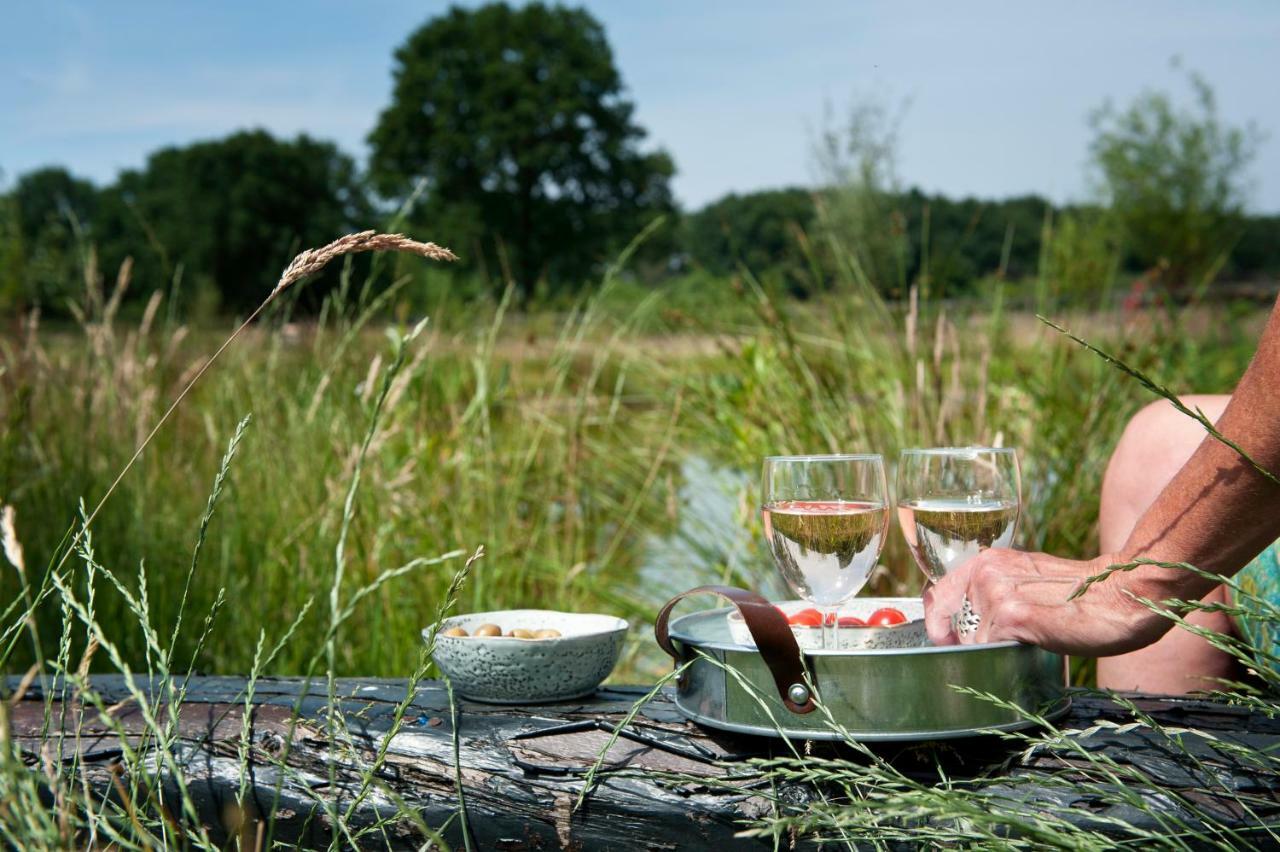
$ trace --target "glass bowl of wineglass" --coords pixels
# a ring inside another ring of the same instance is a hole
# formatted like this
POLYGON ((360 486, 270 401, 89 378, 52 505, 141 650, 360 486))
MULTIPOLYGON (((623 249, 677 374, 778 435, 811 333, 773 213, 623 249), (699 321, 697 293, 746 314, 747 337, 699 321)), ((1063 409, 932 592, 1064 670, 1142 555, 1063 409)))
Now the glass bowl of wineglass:
POLYGON ((835 614, 841 604, 856 595, 864 586, 879 557, 888 525, 887 486, 882 456, 876 454, 835 454, 796 456, 774 456, 764 459, 762 482, 762 518, 768 548, 782 576, 793 591, 822 611, 823 649, 835 647, 833 631, 839 629, 835 614))
POLYGON ((935 582, 985 548, 1011 546, 1015 535, 1021 504, 1020 468, 1014 448, 965 447, 902 450, 897 471, 898 516, 904 538, 916 563, 929 582, 935 582))

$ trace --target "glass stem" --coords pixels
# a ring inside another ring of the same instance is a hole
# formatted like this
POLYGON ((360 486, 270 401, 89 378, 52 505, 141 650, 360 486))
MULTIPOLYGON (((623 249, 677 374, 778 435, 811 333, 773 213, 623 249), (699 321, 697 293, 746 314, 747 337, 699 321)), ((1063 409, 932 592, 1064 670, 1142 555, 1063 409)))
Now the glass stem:
POLYGON ((823 616, 823 646, 824 650, 832 650, 837 648, 837 635, 835 631, 838 629, 838 617, 837 613, 838 607, 827 606, 821 608, 823 616))

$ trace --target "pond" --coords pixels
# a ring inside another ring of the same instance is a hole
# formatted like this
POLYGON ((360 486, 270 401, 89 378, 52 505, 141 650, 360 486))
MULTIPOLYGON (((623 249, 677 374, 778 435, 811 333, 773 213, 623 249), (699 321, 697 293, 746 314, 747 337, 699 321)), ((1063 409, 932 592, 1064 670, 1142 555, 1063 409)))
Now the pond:
MULTIPOLYGON (((759 511, 751 495, 754 477, 740 469, 721 466, 693 453, 681 460, 676 498, 676 525, 673 532, 645 536, 640 568, 631 585, 633 595, 655 610, 675 595, 699 585, 714 584, 736 585, 757 590, 774 600, 790 596, 759 541, 759 511)), ((632 652, 627 670, 657 675, 669 668, 669 661, 657 648, 646 628, 637 628, 630 640, 639 645, 632 652)), ((719 605, 709 597, 682 605, 684 612, 719 605)))

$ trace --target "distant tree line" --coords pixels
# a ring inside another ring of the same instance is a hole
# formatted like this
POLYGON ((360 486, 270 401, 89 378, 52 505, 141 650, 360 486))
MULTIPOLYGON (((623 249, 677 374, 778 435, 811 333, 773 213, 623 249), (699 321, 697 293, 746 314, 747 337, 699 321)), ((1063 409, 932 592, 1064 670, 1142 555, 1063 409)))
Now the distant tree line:
MULTIPOLYGON (((1121 273, 1143 274, 1160 265, 1159 247, 1146 252, 1126 245, 1119 225, 1105 208, 1084 205, 1056 206, 1043 197, 1031 195, 998 200, 957 199, 913 189, 890 196, 885 202, 891 212, 882 225, 900 247, 901 266, 875 282, 887 296, 903 297, 905 287, 927 275, 934 286, 954 295, 964 295, 981 277, 994 276, 1015 281, 1037 275, 1045 263, 1043 237, 1089 221, 1113 247, 1121 273)), ((684 217, 682 245, 689 262, 719 275, 743 271, 780 282, 797 295, 806 296, 828 261, 817 238, 829 226, 818 213, 833 190, 790 188, 728 195, 684 217)), ((1213 259, 1221 259, 1215 279, 1244 281, 1280 278, 1280 216, 1239 216, 1233 219, 1213 247, 1213 259)))
MULTIPOLYGON (((668 187, 675 166, 665 151, 646 149, 601 24, 585 11, 535 3, 516 9, 497 3, 469 10, 455 8, 419 27, 395 53, 393 97, 369 135, 371 155, 364 167, 331 143, 304 136, 280 140, 260 130, 158 151, 108 186, 96 186, 57 166, 22 174, 0 196, 0 308, 64 309, 90 276, 111 276, 127 256, 133 260, 133 299, 159 289, 180 295, 185 309, 240 314, 257 305, 293 254, 347 232, 388 223, 452 247, 465 258, 454 273, 499 289, 513 284, 520 296, 571 294, 594 284, 606 264, 653 221, 664 219, 633 258, 632 272, 649 283, 691 269, 724 276, 745 271, 803 298, 828 285, 840 263, 855 262, 861 275, 892 298, 916 283, 960 295, 986 276, 1020 280, 1060 266, 1085 290, 1108 269, 1155 275, 1174 288, 1196 281, 1280 277, 1280 217, 1245 216, 1243 172, 1252 155, 1253 131, 1220 125, 1210 88, 1192 75, 1196 109, 1178 111, 1162 93, 1148 93, 1123 110, 1106 107, 1094 117, 1093 163, 1104 192, 1094 205, 1060 210, 1035 195, 992 201, 934 196, 879 180, 891 137, 849 145, 863 159, 829 174, 826 187, 730 194, 694 212, 678 212, 668 187)), ((871 111, 855 115, 854 134, 866 132, 871 111)), ((312 303, 334 282, 331 277, 311 289, 312 303)))
MULTIPOLYGON (((321 244, 342 233, 378 225, 384 220, 353 160, 330 144, 305 137, 278 141, 262 131, 236 133, 224 139, 156 152, 142 170, 125 172, 115 184, 100 188, 56 166, 22 175, 0 201, 0 298, 10 307, 38 304, 56 313, 84 289, 85 254, 92 246, 99 271, 111 276, 126 256, 134 260, 134 297, 175 286, 225 313, 243 312, 259 302, 289 258, 302 248, 321 244)), ((943 292, 962 296, 980 278, 997 275, 1013 282, 1035 275, 1041 267, 1044 233, 1072 215, 1104 213, 1088 208, 1056 208, 1043 197, 1027 196, 1001 200, 953 199, 912 189, 890 199, 895 215, 884 227, 897 232, 903 265, 877 284, 889 297, 905 296, 905 286, 925 275, 943 292)), ((728 195, 693 212, 671 216, 660 237, 661 256, 642 266, 651 284, 676 271, 699 269, 718 276, 746 272, 802 298, 811 294, 829 270, 819 211, 829 192, 822 189, 790 188, 728 195)), ((1225 263, 1217 273, 1218 279, 1251 280, 1280 278, 1280 216, 1245 216, 1224 239, 1225 263)), ((548 272, 564 290, 594 286, 597 269, 585 261, 571 270, 548 272)), ((1122 269, 1135 274, 1149 270, 1151 259, 1131 250, 1122 253, 1122 269)), ((420 233, 435 240, 450 229, 448 218, 420 233)), ((633 237, 644 224, 633 220, 617 239, 633 237)), ((494 288, 503 286, 496 266, 488 267, 494 288)), ((484 259, 465 265, 463 274, 476 274, 484 259)), ((477 224, 469 218, 458 227, 466 232, 477 224)))
MULTIPOLYGON (((926 273, 942 286, 958 294, 979 278, 997 273, 1014 280, 1033 274, 1038 267, 1041 232, 1052 206, 1042 198, 1029 196, 997 201, 957 200, 912 189, 886 198, 887 215, 879 229, 887 232, 897 246, 890 270, 874 283, 889 296, 903 296, 904 287, 926 273)), ((688 216, 684 231, 689 261, 721 275, 742 270, 763 277, 773 276, 796 295, 804 296, 821 280, 829 262, 820 237, 825 229, 838 226, 819 215, 824 204, 836 203, 837 190, 791 188, 727 196, 688 216)))

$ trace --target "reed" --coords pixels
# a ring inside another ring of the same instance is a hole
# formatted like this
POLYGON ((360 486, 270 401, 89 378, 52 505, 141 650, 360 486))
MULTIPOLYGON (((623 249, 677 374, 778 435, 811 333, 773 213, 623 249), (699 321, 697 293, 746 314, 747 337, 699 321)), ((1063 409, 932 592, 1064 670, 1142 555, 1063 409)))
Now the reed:
MULTIPOLYGON (((179 697, 190 670, 250 672, 245 702, 263 674, 428 676, 432 669, 418 631, 450 610, 533 606, 618 612, 637 625, 617 678, 655 680, 667 667, 643 629, 666 594, 712 579, 779 592, 758 526, 757 464, 765 453, 867 448, 893 456, 905 445, 981 442, 1019 446, 1027 482, 1024 545, 1076 556, 1095 548, 1096 496, 1105 460, 1126 419, 1144 400, 1143 389, 1035 322, 1028 307, 1054 309, 1055 272, 1046 271, 1029 306, 1015 283, 995 280, 971 303, 943 302, 914 290, 906 306, 886 303, 853 260, 812 302, 798 304, 742 269, 736 279, 641 292, 614 266, 598 291, 555 314, 514 316, 509 297, 444 304, 429 325, 388 322, 413 312, 406 295, 424 272, 380 265, 361 283, 349 265, 315 321, 292 319, 301 278, 352 251, 395 249, 447 261, 446 249, 364 233, 299 256, 251 318, 226 334, 165 319, 165 296, 151 296, 137 324, 120 319, 128 269, 105 296, 93 271, 73 327, 52 327, 31 316, 21 337, 0 340, 0 503, 0 532, 11 569, 0 578, 0 654, 5 668, 57 686, 45 695, 76 700, 83 713, 106 712, 87 675, 94 670, 127 674, 158 746, 157 765, 180 774, 171 726, 156 705, 179 697), (158 703, 136 684, 152 676, 168 684, 158 703), (484 560, 458 563, 483 544, 484 560)), ((6 736, 0 746, 0 836, 16 847, 212 845, 192 823, 185 793, 167 801, 147 785, 142 755, 126 748, 118 802, 97 804, 71 764, 26 765, 6 736)), ((1211 309, 1120 317, 1103 304, 1078 304, 1057 314, 1171 389, 1226 391, 1249 358, 1257 316, 1211 309)), ((872 790, 870 807, 842 809, 838 795, 807 816, 780 808, 756 829, 780 838, 792 830, 857 840, 923 807, 977 821, 957 841, 991 840, 1002 804, 919 786, 878 765, 824 767, 834 781, 872 790)), ((363 768, 362 797, 374 792, 383 755, 360 755, 335 708, 323 721, 333 749, 363 768)), ((870 592, 914 594, 920 581, 895 535, 870 592)), ((270 842, 270 828, 240 802, 227 813, 227 827, 243 847, 270 842)), ((326 804, 339 844, 374 843, 378 828, 348 826, 350 810, 326 804)), ((402 808, 392 814, 429 840, 439 832, 402 808)), ((1056 824, 1016 814, 1035 838, 1052 838, 1056 824)), ((834 227, 810 241, 814 251, 842 252, 834 227)), ((763 774, 814 771, 786 762, 752 767, 763 774)))

